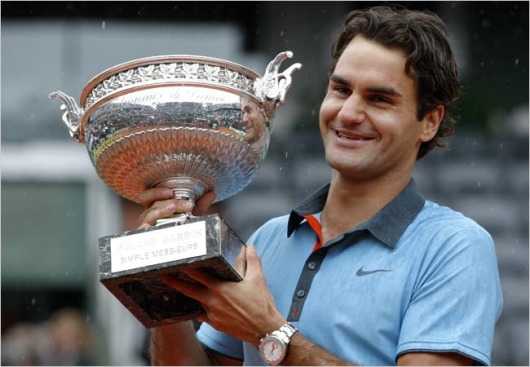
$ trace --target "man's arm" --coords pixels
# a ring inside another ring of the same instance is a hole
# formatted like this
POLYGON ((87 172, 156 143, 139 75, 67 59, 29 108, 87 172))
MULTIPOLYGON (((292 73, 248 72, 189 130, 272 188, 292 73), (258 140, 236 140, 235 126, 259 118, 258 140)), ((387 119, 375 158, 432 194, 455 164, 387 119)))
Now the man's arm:
POLYGON ((154 365, 211 365, 211 361, 198 341, 195 336, 195 331, 192 322, 188 321, 155 328, 151 329, 151 338, 150 349, 151 363, 154 365))
POLYGON ((151 364, 159 366, 166 365, 186 365, 190 366, 195 365, 241 365, 242 361, 225 356, 203 347, 197 339, 195 335, 195 330, 191 321, 154 328, 151 331, 150 352, 151 364))
MULTIPOLYGON (((331 354, 308 340, 299 333, 295 333, 292 338, 286 358, 282 361, 282 365, 300 366, 303 365, 325 365, 329 366, 352 365, 358 365, 357 361, 346 362, 331 354)), ((400 366, 469 366, 473 365, 473 360, 457 353, 414 352, 404 354, 398 358, 397 363, 400 366)))
MULTIPOLYGON (((227 282, 219 280, 199 270, 189 270, 185 272, 198 283, 194 284, 177 279, 169 278, 165 280, 167 284, 186 295, 200 301, 207 313, 199 315, 198 320, 209 324, 216 329, 253 345, 257 348, 262 337, 283 325, 286 321, 279 313, 269 292, 266 283, 261 267, 261 263, 253 245, 249 245, 246 252, 247 260, 247 273, 244 280, 240 282, 227 282)), ((358 362, 353 360, 345 361, 330 353, 304 337, 302 333, 298 332, 293 335, 289 345, 286 357, 280 364, 285 365, 353 365, 358 362)), ((399 357, 398 364, 403 365, 471 365, 473 361, 456 353, 429 353, 408 353, 399 357)), ((227 363, 216 360, 222 364, 227 363)))

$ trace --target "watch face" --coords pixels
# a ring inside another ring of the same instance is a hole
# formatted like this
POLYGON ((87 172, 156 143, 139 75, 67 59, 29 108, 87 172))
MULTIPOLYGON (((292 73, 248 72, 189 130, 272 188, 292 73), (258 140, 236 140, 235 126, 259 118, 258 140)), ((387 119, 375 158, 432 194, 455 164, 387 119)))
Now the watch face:
POLYGON ((280 362, 283 358, 285 351, 285 345, 280 341, 276 339, 271 338, 263 342, 261 349, 263 358, 267 363, 271 364, 275 364, 280 362))

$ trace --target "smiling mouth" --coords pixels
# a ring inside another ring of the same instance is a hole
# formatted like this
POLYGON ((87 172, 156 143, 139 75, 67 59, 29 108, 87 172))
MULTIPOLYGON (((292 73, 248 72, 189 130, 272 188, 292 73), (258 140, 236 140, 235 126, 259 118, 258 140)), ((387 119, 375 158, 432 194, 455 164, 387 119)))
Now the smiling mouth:
POLYGON ((372 138, 364 137, 354 136, 350 136, 344 135, 338 132, 336 132, 336 135, 340 138, 349 139, 347 140, 365 141, 372 140, 372 138))

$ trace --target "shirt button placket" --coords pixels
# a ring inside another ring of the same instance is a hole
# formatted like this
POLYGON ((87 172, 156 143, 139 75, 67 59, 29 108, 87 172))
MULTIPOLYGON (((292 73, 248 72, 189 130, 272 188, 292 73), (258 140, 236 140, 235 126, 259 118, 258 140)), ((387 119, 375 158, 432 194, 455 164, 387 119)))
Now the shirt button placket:
POLYGON ((301 289, 297 291, 297 295, 299 298, 303 298, 305 295, 305 290, 301 289))
POLYGON ((323 261, 327 252, 328 248, 321 248, 311 254, 309 258, 307 259, 294 292, 288 318, 288 321, 299 321, 300 316, 309 293, 313 279, 318 272, 320 265, 323 261))

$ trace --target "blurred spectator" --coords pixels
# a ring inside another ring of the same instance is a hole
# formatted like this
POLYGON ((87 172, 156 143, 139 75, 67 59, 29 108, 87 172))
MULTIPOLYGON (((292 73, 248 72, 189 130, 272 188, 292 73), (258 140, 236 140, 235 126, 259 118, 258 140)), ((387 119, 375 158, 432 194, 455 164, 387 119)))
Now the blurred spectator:
POLYGON ((22 322, 13 326, 5 332, 2 338, 2 365, 27 366, 45 365, 64 366, 77 366, 94 365, 92 333, 82 312, 73 308, 65 308, 57 311, 46 321, 40 324, 34 324, 27 322, 22 322))
POLYGON ((27 322, 24 322, 14 325, 7 330, 2 337, 2 342, 1 365, 23 366, 31 366, 38 365, 36 346, 35 344, 37 331, 37 326, 27 322))
POLYGON ((73 308, 66 308, 60 310, 53 314, 48 323, 48 330, 50 343, 47 355, 42 355, 42 365, 73 366, 93 365, 92 352, 92 336, 84 315, 80 311, 73 308))

